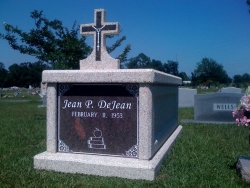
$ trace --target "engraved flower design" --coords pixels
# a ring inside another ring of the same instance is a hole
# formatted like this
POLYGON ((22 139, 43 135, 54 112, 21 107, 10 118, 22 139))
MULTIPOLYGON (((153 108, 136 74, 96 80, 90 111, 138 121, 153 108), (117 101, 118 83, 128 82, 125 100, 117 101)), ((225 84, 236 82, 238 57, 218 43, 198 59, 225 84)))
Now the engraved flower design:
POLYGON ((59 144, 58 149, 59 151, 68 152, 69 152, 69 148, 63 141, 59 140, 59 142, 58 146, 59 144))
POLYGON ((131 157, 137 157, 138 151, 138 147, 139 146, 135 145, 133 146, 127 151, 126 152, 126 156, 131 157))
POLYGON ((139 89, 138 85, 127 85, 126 89, 133 95, 137 97, 139 93, 139 89))

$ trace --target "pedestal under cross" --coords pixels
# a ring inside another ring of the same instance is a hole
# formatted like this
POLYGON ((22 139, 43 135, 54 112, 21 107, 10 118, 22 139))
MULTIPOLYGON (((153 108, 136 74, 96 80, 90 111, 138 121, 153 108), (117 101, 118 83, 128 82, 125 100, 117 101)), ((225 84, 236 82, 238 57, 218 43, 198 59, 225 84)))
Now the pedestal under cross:
POLYGON ((94 23, 92 24, 81 24, 80 31, 81 35, 87 36, 88 35, 94 35, 94 46, 93 50, 95 53, 95 61, 102 61, 102 55, 103 57, 104 53, 107 53, 106 48, 105 39, 105 35, 114 34, 118 34, 120 31, 118 22, 106 22, 106 11, 103 9, 95 9, 94 18, 94 23))

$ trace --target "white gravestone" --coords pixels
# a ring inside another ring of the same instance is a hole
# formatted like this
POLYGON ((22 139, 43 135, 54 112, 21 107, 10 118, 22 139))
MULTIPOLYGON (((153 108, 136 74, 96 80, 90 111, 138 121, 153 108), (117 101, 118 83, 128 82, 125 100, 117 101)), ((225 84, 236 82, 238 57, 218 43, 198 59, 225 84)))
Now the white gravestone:
POLYGON ((179 88, 179 93, 178 104, 180 108, 187 107, 194 107, 194 95, 197 94, 197 89, 181 88, 179 88))

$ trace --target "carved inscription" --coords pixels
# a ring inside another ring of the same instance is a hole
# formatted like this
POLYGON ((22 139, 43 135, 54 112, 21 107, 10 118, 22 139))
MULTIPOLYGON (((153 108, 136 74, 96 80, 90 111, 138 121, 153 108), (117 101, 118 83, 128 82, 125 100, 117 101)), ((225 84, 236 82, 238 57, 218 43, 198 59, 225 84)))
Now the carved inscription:
MULTIPOLYGON (((123 109, 131 109, 131 103, 120 103, 114 100, 110 102, 108 102, 104 100, 101 100, 97 102, 97 108, 110 109, 108 110, 123 109)), ((82 104, 83 102, 75 101, 70 101, 66 99, 66 100, 63 101, 64 105, 62 108, 62 109, 71 108, 82 108, 82 104)), ((84 103, 86 108, 94 108, 92 100, 88 100, 84 102, 84 103)))
MULTIPOLYGON (((65 147, 69 148, 66 152, 99 154, 111 155, 137 158, 137 152, 134 152, 134 155, 127 155, 132 148, 137 148, 138 137, 137 132, 138 101, 137 97, 128 97, 119 96, 115 97, 103 96, 58 96, 58 106, 59 118, 58 125, 59 139, 60 143, 64 143, 65 147)), ((65 152, 65 150, 59 150, 59 152, 65 152)))
POLYGON ((236 109, 237 105, 232 103, 214 103, 213 108, 213 110, 218 111, 234 111, 232 110, 236 109))

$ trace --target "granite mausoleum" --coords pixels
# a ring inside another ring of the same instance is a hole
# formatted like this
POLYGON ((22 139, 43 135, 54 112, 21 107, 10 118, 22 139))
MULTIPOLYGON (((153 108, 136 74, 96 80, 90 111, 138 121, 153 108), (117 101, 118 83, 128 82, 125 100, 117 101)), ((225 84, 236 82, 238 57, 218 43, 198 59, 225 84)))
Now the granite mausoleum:
POLYGON ((94 35, 94 46, 93 51, 87 59, 80 61, 80 70, 47 70, 42 73, 42 81, 47 83, 47 148, 45 152, 39 154, 34 157, 34 168, 58 171, 60 172, 90 174, 104 176, 113 176, 132 179, 140 179, 153 180, 160 168, 162 161, 166 155, 174 141, 181 131, 182 127, 178 125, 178 85, 182 84, 180 78, 151 69, 119 69, 120 65, 119 60, 111 58, 106 51, 105 40, 105 35, 119 33, 119 24, 106 22, 105 17, 105 10, 101 9, 96 9, 94 15, 94 23, 81 25, 81 35, 94 35))

